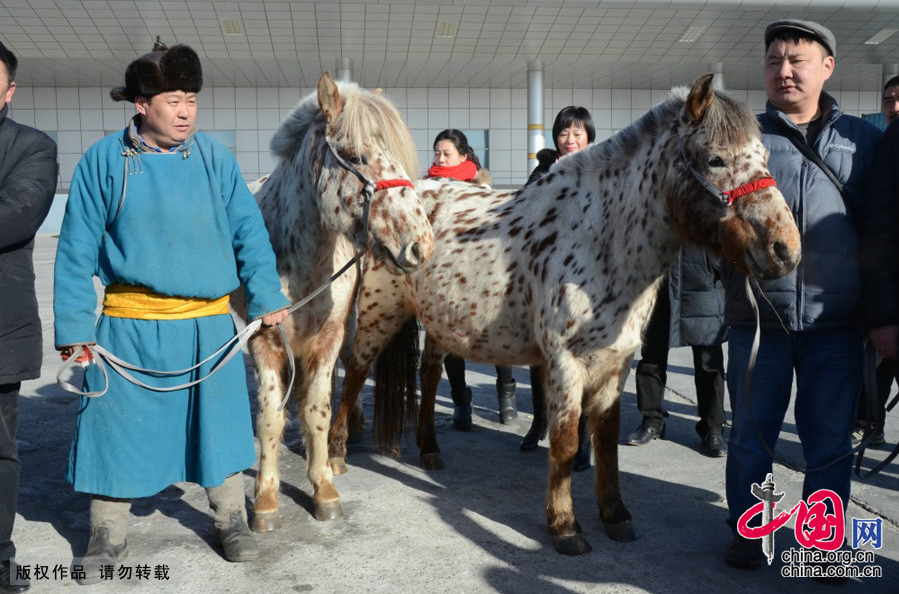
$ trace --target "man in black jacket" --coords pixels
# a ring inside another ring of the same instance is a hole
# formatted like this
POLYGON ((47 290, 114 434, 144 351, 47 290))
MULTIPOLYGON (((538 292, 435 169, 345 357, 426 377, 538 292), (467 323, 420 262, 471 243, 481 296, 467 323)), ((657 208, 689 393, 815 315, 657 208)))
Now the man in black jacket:
POLYGON ((0 592, 20 592, 29 588, 27 582, 16 581, 9 568, 16 551, 11 539, 16 510, 20 469, 16 441, 18 395, 22 381, 39 377, 42 355, 41 329, 35 292, 32 256, 35 233, 48 213, 57 183, 56 145, 48 136, 32 128, 18 124, 8 117, 9 105, 15 91, 16 57, 0 42, 0 173, 0 291, 3 295, 4 307, 0 309, 0 592))

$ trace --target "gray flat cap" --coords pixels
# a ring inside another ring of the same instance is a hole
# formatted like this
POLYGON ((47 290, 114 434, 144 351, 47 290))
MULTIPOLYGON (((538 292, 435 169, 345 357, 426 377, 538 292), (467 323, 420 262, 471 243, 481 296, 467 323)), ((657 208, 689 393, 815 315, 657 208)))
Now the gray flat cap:
POLYGON ((836 53, 836 44, 834 35, 829 29, 815 22, 792 19, 786 19, 770 23, 766 28, 764 38, 766 47, 770 44, 772 39, 780 32, 788 30, 794 30, 811 35, 829 51, 830 55, 835 57, 836 53))

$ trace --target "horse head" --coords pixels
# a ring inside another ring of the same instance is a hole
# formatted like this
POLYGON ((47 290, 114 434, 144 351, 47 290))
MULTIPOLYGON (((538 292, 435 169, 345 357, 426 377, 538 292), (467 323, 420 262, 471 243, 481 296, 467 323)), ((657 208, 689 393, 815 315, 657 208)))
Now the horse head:
POLYGON ((767 167, 768 152, 762 143, 758 120, 745 104, 713 89, 711 73, 699 78, 690 89, 676 125, 680 128, 675 141, 681 144, 674 149, 680 162, 680 177, 677 190, 670 196, 669 211, 674 228, 684 238, 720 254, 726 263, 742 273, 759 278, 778 278, 791 272, 800 260, 800 237, 794 218, 767 167))
POLYGON ((318 171, 318 183, 323 199, 322 216, 334 228, 345 234, 361 249, 368 249, 394 273, 403 274, 419 269, 431 255, 434 245, 433 232, 412 182, 419 169, 416 150, 407 126, 391 103, 379 93, 365 91, 352 84, 338 85, 326 71, 319 80, 317 96, 322 116, 324 143, 315 153, 319 159, 310 165, 318 171))

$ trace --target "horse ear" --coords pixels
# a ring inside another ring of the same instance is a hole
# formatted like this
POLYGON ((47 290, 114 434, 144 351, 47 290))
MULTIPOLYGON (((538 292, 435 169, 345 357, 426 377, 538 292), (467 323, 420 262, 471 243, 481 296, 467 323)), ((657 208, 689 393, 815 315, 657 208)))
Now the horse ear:
POLYGON ((714 100, 713 77, 714 79, 714 73, 708 73, 699 77, 694 83, 687 98, 686 105, 686 116, 689 123, 695 124, 701 121, 714 100))
POLYGON ((320 78, 318 85, 318 99, 319 105, 327 121, 328 125, 334 125, 341 113, 344 105, 344 101, 340 96, 338 88, 329 71, 325 71, 320 78))

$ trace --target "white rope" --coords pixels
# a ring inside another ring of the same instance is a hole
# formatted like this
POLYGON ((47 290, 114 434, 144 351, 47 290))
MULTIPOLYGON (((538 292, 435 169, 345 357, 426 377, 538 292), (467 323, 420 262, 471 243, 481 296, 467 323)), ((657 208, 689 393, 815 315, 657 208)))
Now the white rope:
POLYGON ((262 326, 262 321, 258 318, 248 325, 207 358, 193 366, 182 370, 168 371, 146 369, 124 361, 100 345, 79 345, 69 358, 61 365, 57 373, 57 383, 65 391, 87 397, 100 397, 108 391, 109 385, 108 373, 104 361, 128 381, 143 388, 159 392, 171 392, 181 390, 201 383, 219 371, 240 351, 250 338, 262 326), (89 366, 91 360, 97 365, 103 374, 105 385, 101 391, 85 392, 61 378, 63 373, 75 364, 78 358, 83 352, 91 357, 87 362, 89 366), (132 375, 130 371, 163 377, 183 375, 194 371, 224 353, 224 357, 214 365, 208 374, 195 380, 173 386, 163 387, 146 384, 132 375))

